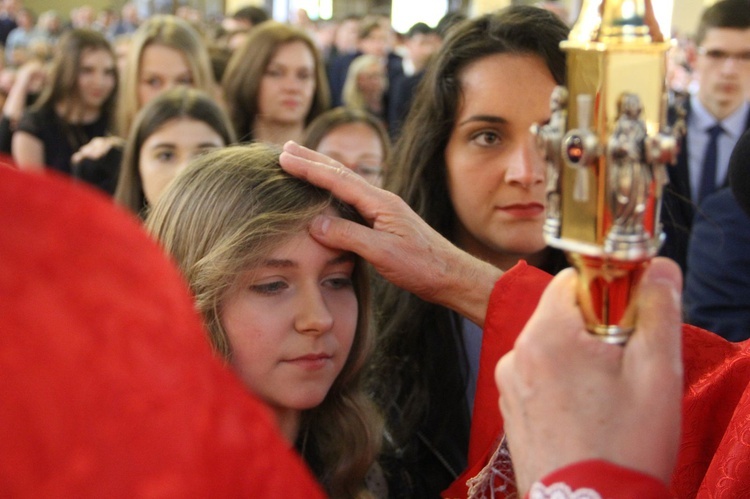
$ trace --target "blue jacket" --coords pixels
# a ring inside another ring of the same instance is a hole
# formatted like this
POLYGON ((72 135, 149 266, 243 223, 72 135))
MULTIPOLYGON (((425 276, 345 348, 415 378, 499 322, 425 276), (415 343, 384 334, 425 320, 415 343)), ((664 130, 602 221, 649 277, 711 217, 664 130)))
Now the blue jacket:
POLYGON ((687 322, 712 331, 731 341, 740 341, 750 338, 750 217, 740 208, 729 188, 723 188, 705 198, 696 211, 687 256, 688 271, 686 277, 684 296, 684 306, 687 322))

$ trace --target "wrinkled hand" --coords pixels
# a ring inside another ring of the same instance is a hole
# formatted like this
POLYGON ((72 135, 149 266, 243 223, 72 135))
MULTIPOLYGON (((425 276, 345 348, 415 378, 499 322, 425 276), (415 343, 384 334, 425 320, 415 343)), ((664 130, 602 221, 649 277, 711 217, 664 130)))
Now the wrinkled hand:
POLYGON ((571 268, 559 274, 546 289, 537 309, 519 337, 513 351, 501 359, 496 368, 496 381, 501 394, 500 405, 505 421, 506 433, 520 492, 525 493, 534 482, 557 469, 587 459, 602 459, 655 476, 668 484, 675 464, 680 435, 681 402, 683 385, 681 352, 680 271, 674 263, 666 259, 656 258, 644 276, 638 292, 636 329, 626 346, 606 344, 586 332, 581 314, 576 305, 576 272, 571 268))
POLYGON ((310 234, 324 245, 355 252, 370 262, 384 278, 424 299, 453 309, 480 325, 483 324, 491 289, 502 272, 490 264, 476 259, 456 247, 426 223, 397 195, 371 185, 364 179, 331 158, 288 141, 280 158, 282 168, 291 174, 332 192, 334 196, 354 206, 370 226, 365 226, 340 218, 321 215, 312 223, 310 234))
POLYGON ((96 137, 83 146, 75 153, 73 155, 71 159, 73 163, 77 163, 85 159, 96 160, 104 156, 114 147, 122 146, 126 143, 122 138, 114 136, 108 136, 104 137, 96 137))

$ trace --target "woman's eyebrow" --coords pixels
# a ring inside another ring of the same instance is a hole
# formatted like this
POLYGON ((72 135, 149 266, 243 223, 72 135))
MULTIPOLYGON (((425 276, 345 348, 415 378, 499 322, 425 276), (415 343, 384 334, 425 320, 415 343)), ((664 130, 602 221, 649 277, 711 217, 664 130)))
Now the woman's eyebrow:
POLYGON ((485 122, 502 124, 506 124, 507 120, 503 117, 491 115, 472 115, 458 124, 461 126, 471 122, 485 122))

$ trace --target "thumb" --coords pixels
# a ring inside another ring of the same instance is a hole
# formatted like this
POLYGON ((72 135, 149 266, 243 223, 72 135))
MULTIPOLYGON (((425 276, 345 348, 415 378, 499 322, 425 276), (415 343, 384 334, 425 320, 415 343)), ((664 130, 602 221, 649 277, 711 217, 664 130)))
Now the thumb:
POLYGON ((310 235, 323 245, 329 247, 353 252, 368 260, 374 253, 374 249, 380 242, 371 228, 356 222, 338 217, 326 215, 319 215, 313 219, 309 229, 310 235))
POLYGON ((681 301, 682 278, 680 269, 675 262, 666 258, 655 258, 645 273, 639 285, 637 300, 637 309, 636 330, 630 340, 627 350, 634 356, 644 359, 658 359, 673 367, 681 365, 681 324, 682 318, 681 301))
POLYGON ((642 469, 646 470, 668 483, 675 464, 680 438, 683 380, 681 320, 681 293, 682 280, 679 268, 673 261, 662 258, 655 258, 644 275, 638 289, 636 328, 624 350, 623 368, 625 376, 633 381, 639 403, 649 422, 648 430, 654 437, 650 444, 650 453, 639 457, 642 469))

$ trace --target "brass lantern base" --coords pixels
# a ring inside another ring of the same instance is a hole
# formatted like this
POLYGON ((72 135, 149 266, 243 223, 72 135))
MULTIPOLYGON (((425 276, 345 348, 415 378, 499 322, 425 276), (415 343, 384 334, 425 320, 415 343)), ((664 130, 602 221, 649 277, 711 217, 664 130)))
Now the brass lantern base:
POLYGON ((576 253, 566 253, 569 259, 579 272, 578 299, 588 331, 606 343, 623 344, 627 341, 634 329, 636 291, 643 274, 650 263, 651 258, 636 260, 619 260, 604 256, 593 256, 576 253))

